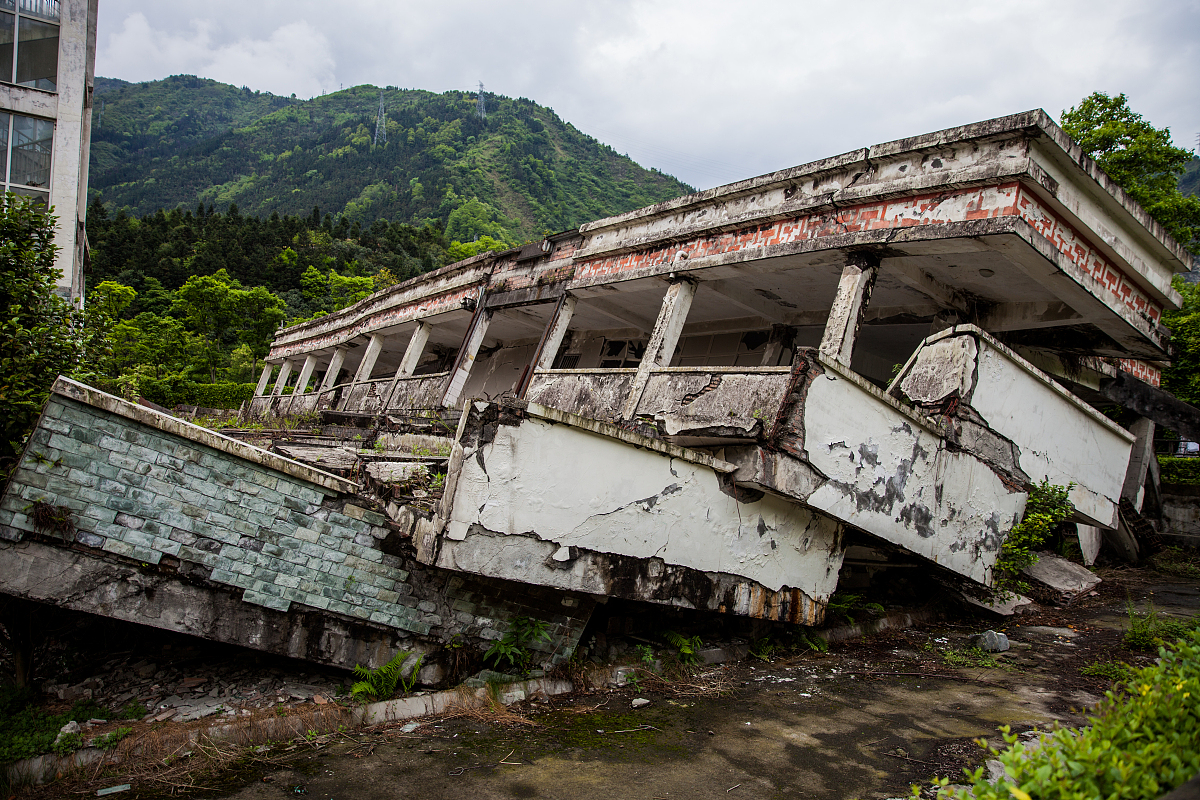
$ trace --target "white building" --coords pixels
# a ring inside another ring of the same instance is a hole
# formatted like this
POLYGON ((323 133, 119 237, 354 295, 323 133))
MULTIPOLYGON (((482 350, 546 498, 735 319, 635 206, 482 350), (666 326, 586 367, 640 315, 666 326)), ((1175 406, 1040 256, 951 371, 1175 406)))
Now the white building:
POLYGON ((84 228, 96 40, 97 0, 0 0, 0 191, 34 197, 53 207, 59 219, 56 244, 61 248, 57 264, 62 271, 57 290, 66 297, 79 298, 84 290, 83 269, 86 240, 84 228))

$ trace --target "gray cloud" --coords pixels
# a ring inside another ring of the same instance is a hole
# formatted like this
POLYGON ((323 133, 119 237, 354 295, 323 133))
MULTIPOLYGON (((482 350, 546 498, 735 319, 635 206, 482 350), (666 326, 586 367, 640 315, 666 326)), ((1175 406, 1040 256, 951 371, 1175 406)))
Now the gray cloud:
POLYGON ((1094 90, 1128 93, 1132 106, 1158 126, 1169 126, 1180 146, 1194 147, 1200 123, 1195 87, 1200 71, 1200 3, 1190 0, 1074 0, 951 4, 922 0, 901 4, 878 0, 808 3, 762 0, 738 5, 708 0, 630 0, 572 4, 534 0, 513 5, 458 1, 418 4, 379 0, 234 2, 215 0, 202 5, 103 0, 97 74, 137 81, 188 72, 258 89, 306 97, 363 82, 440 91, 471 88, 481 79, 495 93, 532 98, 616 149, 703 188, 887 140, 1042 106, 1054 116, 1094 90))

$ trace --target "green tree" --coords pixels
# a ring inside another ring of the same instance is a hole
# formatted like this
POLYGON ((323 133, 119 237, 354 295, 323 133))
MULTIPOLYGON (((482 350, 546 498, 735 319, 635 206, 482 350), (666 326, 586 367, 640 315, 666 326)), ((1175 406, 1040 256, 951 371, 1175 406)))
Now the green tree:
POLYGON ((16 459, 48 395, 50 386, 58 375, 71 373, 82 352, 82 313, 54 291, 61 272, 54 265, 57 248, 53 243, 55 217, 24 199, 8 193, 0 207, 0 470, 7 470, 16 459))
POLYGON ((1179 311, 1164 311, 1162 319, 1164 324, 1171 329, 1175 352, 1170 366, 1163 373, 1163 387, 1180 399, 1193 405, 1200 406, 1200 285, 1187 283, 1180 278, 1176 278, 1174 285, 1183 299, 1179 311))
POLYGON ((1176 239, 1185 248, 1194 253, 1200 253, 1200 199, 1183 195, 1179 188, 1179 179, 1194 156, 1193 152, 1173 146, 1169 130, 1155 128, 1139 114, 1132 111, 1124 94, 1111 97, 1101 92, 1096 92, 1062 113, 1062 127, 1098 165, 1176 239))

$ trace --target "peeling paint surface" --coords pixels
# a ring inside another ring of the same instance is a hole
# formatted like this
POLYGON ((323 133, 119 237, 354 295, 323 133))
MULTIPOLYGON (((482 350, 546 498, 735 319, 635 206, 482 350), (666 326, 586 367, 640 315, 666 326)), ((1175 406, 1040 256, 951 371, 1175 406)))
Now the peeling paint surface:
MULTIPOLYGON (((611 439, 542 420, 526 419, 519 425, 498 425, 494 440, 465 451, 446 534, 454 568, 530 581, 530 560, 560 556, 567 562, 572 549, 656 561, 665 566, 740 577, 774 592, 794 587, 822 603, 834 589, 842 558, 838 523, 780 498, 765 496, 755 502, 741 503, 722 491, 717 474, 710 468, 632 447, 611 439), (480 542, 479 531, 509 535, 480 542), (540 539, 544 546, 532 547, 529 538, 540 539)), ((573 585, 584 591, 606 594, 611 587, 601 574, 588 574, 587 558, 574 565, 559 562, 562 569, 574 570, 573 585)))
POLYGON ((1117 509, 1132 444, 1130 436, 1099 420, 1097 412, 1088 413, 1067 399, 1046 380, 1040 380, 993 347, 984 347, 979 356, 977 385, 971 397, 971 405, 993 429, 1015 442, 1020 449, 1020 467, 1035 481, 1045 478, 1058 485, 1076 484, 1070 496, 1077 512, 1101 527, 1115 528, 1117 509))
POLYGON ((969 454, 950 452, 940 436, 875 397, 855 383, 828 370, 810 385, 804 408, 805 446, 811 465, 829 479, 806 499, 808 505, 976 581, 987 583, 1003 537, 1023 512, 1026 494, 1010 491, 990 468, 969 454))

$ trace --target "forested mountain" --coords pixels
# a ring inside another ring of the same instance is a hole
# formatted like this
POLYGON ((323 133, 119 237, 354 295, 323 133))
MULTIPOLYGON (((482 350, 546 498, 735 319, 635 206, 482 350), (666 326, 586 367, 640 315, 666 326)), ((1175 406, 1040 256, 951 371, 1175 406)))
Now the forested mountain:
POLYGON ((273 96, 190 76, 174 76, 163 80, 137 83, 97 78, 89 193, 113 212, 123 208, 133 216, 208 203, 223 211, 233 202, 244 216, 307 215, 316 204, 324 212, 367 226, 379 219, 416 225, 438 224, 449 241, 470 242, 483 235, 512 244, 687 193, 692 188, 669 176, 640 166, 560 119, 554 112, 531 101, 485 94, 486 119, 479 116, 474 94, 385 88, 386 126, 375 143, 380 88, 364 85, 309 100, 273 96))
POLYGON ((1187 166, 1184 172, 1180 177, 1179 182, 1179 189, 1185 195, 1197 196, 1200 197, 1200 157, 1193 159, 1187 166))

